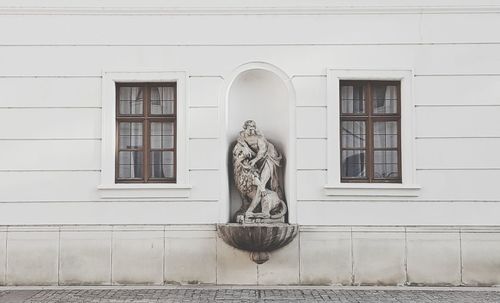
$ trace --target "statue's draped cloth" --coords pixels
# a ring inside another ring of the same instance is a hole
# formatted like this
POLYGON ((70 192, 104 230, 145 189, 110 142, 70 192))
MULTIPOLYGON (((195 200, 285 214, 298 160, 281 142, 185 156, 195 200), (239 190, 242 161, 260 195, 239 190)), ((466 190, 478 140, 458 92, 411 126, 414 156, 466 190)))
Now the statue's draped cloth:
MULTIPOLYGON (((259 135, 266 145, 266 152, 262 157, 256 164, 257 169, 259 174, 261 174, 263 169, 267 164, 270 170, 270 178, 269 183, 264 185, 265 187, 270 189, 278 194, 278 197, 284 201, 285 199, 281 186, 279 182, 279 172, 280 162, 282 157, 277 150, 273 144, 268 141, 260 134, 259 135)), ((259 148, 254 148, 248 144, 244 138, 244 132, 240 132, 240 135, 237 142, 244 146, 246 151, 250 156, 252 158, 259 152, 259 148)))

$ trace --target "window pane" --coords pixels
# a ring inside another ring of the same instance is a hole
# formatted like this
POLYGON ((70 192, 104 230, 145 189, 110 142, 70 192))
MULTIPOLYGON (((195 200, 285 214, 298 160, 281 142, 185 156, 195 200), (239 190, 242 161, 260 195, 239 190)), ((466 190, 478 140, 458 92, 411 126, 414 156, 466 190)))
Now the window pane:
POLYGON ((152 165, 151 172, 151 177, 154 178, 174 178, 174 166, 172 165, 152 165))
POLYGON ((174 148, 174 143, 173 136, 163 136, 162 139, 162 148, 168 149, 173 148, 174 148))
POLYGON ((173 132, 173 122, 151 122, 151 149, 169 149, 174 147, 173 132))
POLYGON ((126 152, 121 151, 123 152, 119 152, 119 164, 124 165, 129 165, 131 164, 131 160, 132 156, 131 153, 133 152, 129 152, 125 151, 126 152))
POLYGON ((397 113, 397 100, 398 102, 397 86, 393 85, 377 85, 373 87, 373 113, 378 114, 392 114, 397 113))
POLYGON ((131 128, 130 122, 120 122, 119 125, 119 129, 120 135, 124 135, 129 136, 131 133, 130 127, 131 128))
POLYGON ((156 178, 163 178, 163 176, 161 168, 162 161, 161 160, 161 151, 153 151, 150 153, 151 171, 151 177, 156 178))
POLYGON ((122 114, 130 114, 131 108, 131 102, 129 101, 123 101, 121 100, 119 104, 119 113, 122 114))
POLYGON ((162 152, 162 164, 174 164, 174 153, 170 151, 166 151, 162 152))
POLYGON ((374 148, 397 148, 398 144, 398 125, 396 121, 390 121, 386 122, 373 122, 374 140, 374 148))
POLYGON ((143 165, 135 164, 137 165, 131 166, 133 167, 132 171, 133 175, 132 174, 131 178, 138 178, 142 179, 143 177, 143 165))
POLYGON ((163 165, 163 171, 164 175, 168 178, 174 178, 174 165, 163 165))
POLYGON ((151 148, 154 149, 169 149, 174 147, 173 142, 173 136, 156 136, 152 135, 151 138, 151 148))
POLYGON ((348 114, 355 114, 364 113, 365 96, 364 91, 362 85, 346 85, 341 87, 341 112, 348 114))
POLYGON ((125 115, 143 115, 143 87, 120 87, 119 92, 119 113, 125 115))
POLYGON ((162 129, 163 135, 174 135, 174 123, 172 122, 167 122, 162 124, 162 129))
POLYGON ((120 149, 129 149, 142 148, 143 142, 143 134, 142 136, 143 128, 143 124, 139 122, 119 122, 119 129, 120 149))
POLYGON ((154 149, 160 149, 162 148, 163 128, 163 124, 165 123, 159 122, 152 122, 151 125, 151 148, 154 149))
POLYGON ((174 109, 175 91, 174 87, 151 87, 151 114, 160 114, 164 115, 169 114, 174 114, 174 109))
POLYGON ((150 127, 151 135, 156 135, 161 136, 162 132, 162 123, 160 122, 152 122, 150 127))
POLYGON ((342 148, 364 148, 365 146, 366 137, 365 122, 363 121, 342 121, 341 126, 342 148))
POLYGON ((129 136, 120 136, 120 144, 119 148, 122 149, 129 149, 131 146, 131 137, 129 136))
POLYGON ((151 149, 161 149, 161 136, 157 136, 151 135, 151 140, 150 138, 151 144, 151 149))
POLYGON ((131 166, 129 165, 119 165, 119 178, 123 178, 126 179, 130 178, 131 174, 131 166))
POLYGON ((343 150, 342 153, 342 177, 354 177, 362 178, 366 177, 366 171, 365 166, 366 168, 365 157, 365 150, 343 150))
POLYGON ((131 179, 136 178, 143 178, 143 153, 135 151, 119 151, 119 178, 131 179))
POLYGON ((142 165, 143 163, 143 152, 141 151, 120 151, 119 154, 119 164, 122 165, 133 165, 131 166, 138 165, 142 165))
POLYGON ((130 139, 130 146, 127 148, 141 148, 142 146, 142 136, 131 136, 130 139))
POLYGON ((378 179, 387 178, 394 178, 399 177, 398 166, 397 150, 390 150, 388 151, 374 151, 374 178, 378 179))
POLYGON ((164 178, 163 174, 162 167, 161 165, 151 165, 151 177, 154 178, 164 178))
POLYGON ((152 151, 150 156, 151 160, 151 177, 156 178, 173 178, 174 153, 170 151, 152 151))
POLYGON ((132 122, 131 125, 131 135, 141 135, 142 137, 142 128, 143 124, 139 122, 132 122))

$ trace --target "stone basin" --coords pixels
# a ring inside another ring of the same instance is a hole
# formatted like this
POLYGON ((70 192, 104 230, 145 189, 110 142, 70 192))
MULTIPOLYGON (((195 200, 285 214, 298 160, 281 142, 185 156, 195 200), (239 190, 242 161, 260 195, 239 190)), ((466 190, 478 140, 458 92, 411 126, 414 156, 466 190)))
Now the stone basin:
POLYGON ((283 223, 263 224, 262 223, 250 224, 229 223, 227 224, 221 224, 217 225, 217 231, 220 238, 222 238, 224 242, 233 247, 242 250, 250 252, 250 256, 253 261, 259 264, 266 262, 269 258, 269 252, 276 250, 285 246, 293 240, 297 234, 298 230, 298 225, 287 224, 283 223))

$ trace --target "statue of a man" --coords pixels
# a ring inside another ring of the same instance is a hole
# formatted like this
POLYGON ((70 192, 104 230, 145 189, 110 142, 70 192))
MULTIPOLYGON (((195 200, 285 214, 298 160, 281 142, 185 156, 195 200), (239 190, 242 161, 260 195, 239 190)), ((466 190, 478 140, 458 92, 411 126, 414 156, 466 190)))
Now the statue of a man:
POLYGON ((254 121, 248 119, 244 124, 232 152, 233 156, 233 172, 235 185, 242 197, 242 205, 240 209, 235 215, 236 222, 245 223, 268 223, 285 222, 285 216, 287 212, 287 206, 284 197, 283 191, 280 185, 279 174, 279 168, 282 157, 272 143, 271 143, 256 129, 256 125, 254 121), (260 205, 260 209, 256 207, 260 205), (257 212, 253 211, 257 208, 257 212))
MULTIPOLYGON (((255 121, 251 120, 246 120, 243 126, 243 130, 239 133, 238 143, 242 145, 247 152, 247 158, 250 159, 248 163, 251 167, 255 167, 259 175, 260 184, 264 188, 275 192, 281 200, 284 200, 283 192, 279 183, 278 170, 282 157, 272 143, 271 143, 257 130, 255 121)), ((258 203, 252 203, 246 211, 251 213, 258 203)), ((260 191, 263 196, 267 194, 265 190, 260 191)))

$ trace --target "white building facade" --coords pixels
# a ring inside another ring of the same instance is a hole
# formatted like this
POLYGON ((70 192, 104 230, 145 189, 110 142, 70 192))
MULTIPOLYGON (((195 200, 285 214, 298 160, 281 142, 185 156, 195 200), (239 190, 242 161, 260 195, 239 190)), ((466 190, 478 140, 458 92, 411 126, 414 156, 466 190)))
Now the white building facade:
POLYGON ((408 285, 500 285, 500 61, 500 5, 494 0, 448 0, 364 1, 211 1, 92 1, 0 1, 0 219, 0 285, 98 285, 196 283, 219 284, 408 285), (254 119, 259 129, 285 154, 284 183, 289 211, 288 222, 299 225, 299 233, 291 244, 271 254, 271 260, 258 266, 246 254, 227 245, 216 234, 216 224, 227 223, 238 206, 231 184, 230 147, 245 120, 254 119), (394 87, 395 112, 385 111, 390 117, 355 115, 355 110, 342 108, 342 102, 357 98, 341 93, 358 86, 364 106, 376 106, 376 85, 386 85, 386 102, 388 86, 394 87), (359 117, 372 148, 349 162, 341 136, 346 134, 342 123, 359 117), (397 124, 397 132, 382 132, 386 141, 392 135, 394 156, 377 163, 376 124, 391 120, 397 124), (144 145, 132 149, 134 123, 144 124, 144 145), (126 87, 143 87, 139 110, 123 95, 134 93, 126 87), (153 123, 162 123, 161 146, 155 149, 153 123), (120 158, 121 152, 140 153, 140 158, 120 158), (392 173, 377 177, 378 163, 392 173), (152 91, 165 86, 165 98, 152 91), (346 165, 363 166, 352 174, 346 165), (132 123, 126 132, 119 123, 132 123), (160 113, 153 115, 156 100, 160 113))

